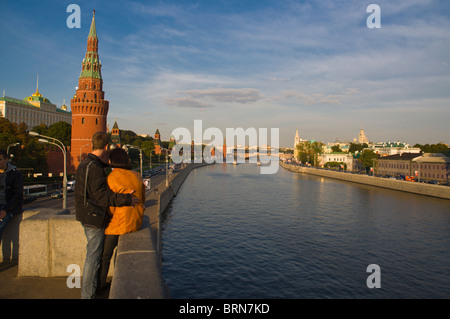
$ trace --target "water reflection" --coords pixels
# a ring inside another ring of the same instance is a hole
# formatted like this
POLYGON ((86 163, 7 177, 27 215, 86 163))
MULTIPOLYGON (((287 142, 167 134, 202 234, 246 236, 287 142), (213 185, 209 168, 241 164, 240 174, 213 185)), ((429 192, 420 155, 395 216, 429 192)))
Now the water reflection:
POLYGON ((450 246, 448 201, 289 172, 281 168, 276 175, 259 175, 257 165, 243 164, 235 166, 228 164, 219 164, 194 170, 184 183, 173 203, 163 226, 163 272, 173 298, 444 298, 450 297, 450 246), (382 274, 382 289, 368 289, 366 267, 371 263, 379 264, 382 274))

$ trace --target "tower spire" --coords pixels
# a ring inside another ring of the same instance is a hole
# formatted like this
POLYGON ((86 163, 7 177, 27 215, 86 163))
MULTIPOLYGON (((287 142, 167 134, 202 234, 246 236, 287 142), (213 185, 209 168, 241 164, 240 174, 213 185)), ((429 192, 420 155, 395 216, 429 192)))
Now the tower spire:
POLYGON ((88 37, 92 37, 97 38, 96 28, 95 19, 95 8, 93 11, 93 16, 91 24, 89 33, 88 37))

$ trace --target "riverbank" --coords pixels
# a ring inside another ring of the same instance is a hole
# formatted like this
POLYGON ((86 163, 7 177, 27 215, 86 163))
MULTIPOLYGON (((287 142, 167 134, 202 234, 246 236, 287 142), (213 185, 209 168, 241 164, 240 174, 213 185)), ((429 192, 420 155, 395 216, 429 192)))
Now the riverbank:
POLYGON ((379 187, 400 191, 422 195, 446 199, 450 199, 450 187, 448 186, 437 185, 389 179, 365 175, 355 174, 319 169, 288 164, 280 161, 280 166, 292 172, 309 174, 324 177, 336 179, 344 181, 379 187))

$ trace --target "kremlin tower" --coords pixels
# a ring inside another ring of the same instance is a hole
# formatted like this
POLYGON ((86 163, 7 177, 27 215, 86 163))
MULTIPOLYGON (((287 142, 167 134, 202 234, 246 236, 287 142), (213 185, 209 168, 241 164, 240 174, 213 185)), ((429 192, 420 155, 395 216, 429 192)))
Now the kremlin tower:
POLYGON ((94 134, 100 131, 106 132, 107 120, 107 115, 109 107, 109 102, 104 99, 103 84, 101 73, 101 64, 98 53, 98 39, 96 31, 95 18, 95 11, 94 9, 93 16, 87 41, 87 51, 82 63, 81 73, 79 77, 79 82, 76 93, 71 101, 72 121, 71 152, 72 161, 75 171, 80 162, 92 149, 91 141, 94 134))

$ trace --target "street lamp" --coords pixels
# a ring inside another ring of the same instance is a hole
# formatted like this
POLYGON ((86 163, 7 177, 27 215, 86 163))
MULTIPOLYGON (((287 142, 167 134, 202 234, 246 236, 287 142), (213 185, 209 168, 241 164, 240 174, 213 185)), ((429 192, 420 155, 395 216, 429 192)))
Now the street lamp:
POLYGON ((82 157, 81 159, 82 155, 82 149, 87 146, 91 145, 91 143, 88 143, 80 147, 80 156, 79 160, 81 163, 82 157))
POLYGON ((123 146, 126 148, 131 148, 139 150, 140 154, 140 173, 142 177, 143 174, 143 165, 142 150, 144 150, 147 148, 142 149, 139 147, 135 145, 131 145, 127 144, 123 146))
POLYGON ((47 136, 42 135, 36 132, 30 131, 29 134, 31 136, 42 137, 37 141, 41 143, 46 143, 54 145, 60 148, 63 153, 64 161, 64 166, 63 185, 63 209, 67 209, 67 165, 66 152, 65 145, 59 140, 55 138, 47 136))
POLYGON ((10 147, 14 147, 20 145, 20 142, 15 142, 17 143, 12 143, 7 146, 7 155, 9 155, 9 149, 10 147))

